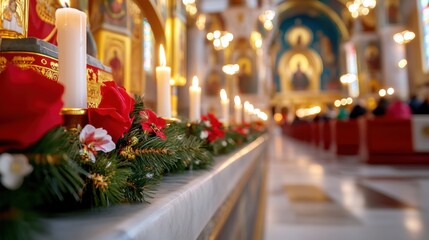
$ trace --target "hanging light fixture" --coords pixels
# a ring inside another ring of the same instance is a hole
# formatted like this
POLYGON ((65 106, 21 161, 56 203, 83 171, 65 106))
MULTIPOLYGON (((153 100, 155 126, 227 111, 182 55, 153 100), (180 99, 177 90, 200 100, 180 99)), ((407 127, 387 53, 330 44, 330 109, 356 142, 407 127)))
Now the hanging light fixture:
POLYGON ((263 25, 266 30, 272 30, 273 26, 273 21, 275 17, 275 11, 271 9, 268 9, 263 12, 263 13, 259 15, 259 19, 263 25))
POLYGON ((227 48, 232 40, 233 40, 233 34, 226 31, 222 31, 216 30, 217 31, 207 33, 206 37, 209 41, 213 41, 213 45, 216 51, 217 50, 221 50, 227 48))
POLYGON ((347 2, 347 7, 353 18, 356 18, 363 15, 368 15, 370 10, 376 7, 376 0, 354 0, 352 1, 347 2))
POLYGON ((198 10, 196 5, 196 1, 194 0, 182 0, 182 1, 185 6, 186 11, 189 15, 194 16, 197 14, 198 10))

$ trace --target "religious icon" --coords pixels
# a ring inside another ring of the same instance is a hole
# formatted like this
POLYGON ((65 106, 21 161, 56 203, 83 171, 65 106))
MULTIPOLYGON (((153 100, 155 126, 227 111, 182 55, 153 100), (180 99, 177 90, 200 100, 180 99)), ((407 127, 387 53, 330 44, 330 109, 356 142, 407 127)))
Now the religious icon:
POLYGON ((242 57, 237 60, 237 64, 239 65, 239 69, 240 69, 237 76, 238 80, 238 84, 239 92, 245 94, 253 94, 257 93, 257 81, 252 74, 252 60, 246 57, 242 57))
POLYGON ((380 52, 378 44, 375 42, 370 42, 366 48, 365 51, 365 58, 368 70, 370 71, 368 72, 375 72, 380 71, 381 67, 381 63, 380 52))
POLYGON ((333 51, 333 47, 331 41, 322 31, 318 31, 316 34, 318 37, 319 42, 320 54, 322 58, 322 60, 325 66, 327 65, 331 65, 335 63, 335 56, 333 51))
POLYGON ((387 3, 387 19, 389 24, 395 24, 399 23, 399 9, 398 11, 399 5, 399 0, 388 0, 387 3))
POLYGON ((308 89, 310 82, 308 76, 302 71, 300 62, 298 62, 296 67, 296 71, 293 73, 292 78, 292 82, 293 90, 304 90, 308 89))
POLYGON ((107 23, 107 25, 111 25, 115 27, 127 28, 128 26, 128 18, 126 17, 127 13, 127 4, 125 0, 105 0, 104 3, 104 23, 107 23))
POLYGON ((112 74, 113 78, 116 83, 120 86, 124 86, 124 76, 123 65, 121 60, 118 55, 118 50, 114 49, 116 50, 113 50, 113 55, 111 59, 110 57, 109 64, 110 68, 111 66, 112 74))
POLYGON ((1 1, 1 12, 0 10, 1 24, 0 29, 2 30, 0 36, 7 37, 25 37, 26 33, 24 14, 24 9, 23 5, 26 1, 11 0, 6 1, 1 1), (15 33, 7 33, 7 31, 15 33))

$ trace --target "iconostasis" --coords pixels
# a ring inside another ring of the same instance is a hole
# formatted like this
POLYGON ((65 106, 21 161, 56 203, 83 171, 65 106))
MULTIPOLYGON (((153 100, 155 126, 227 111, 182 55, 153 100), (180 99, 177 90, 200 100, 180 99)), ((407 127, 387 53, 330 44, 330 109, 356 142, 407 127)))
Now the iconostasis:
POLYGON ((344 88, 340 81, 340 77, 346 67, 342 60, 342 42, 349 38, 346 24, 342 21, 340 13, 344 5, 338 4, 338 13, 334 8, 336 4, 331 4, 332 8, 321 2, 297 2, 283 3, 278 7, 279 15, 278 19, 279 29, 272 42, 270 52, 273 66, 272 73, 275 92, 273 104, 289 106, 293 108, 305 108, 313 106, 323 106, 328 103, 332 103, 344 93, 344 88))

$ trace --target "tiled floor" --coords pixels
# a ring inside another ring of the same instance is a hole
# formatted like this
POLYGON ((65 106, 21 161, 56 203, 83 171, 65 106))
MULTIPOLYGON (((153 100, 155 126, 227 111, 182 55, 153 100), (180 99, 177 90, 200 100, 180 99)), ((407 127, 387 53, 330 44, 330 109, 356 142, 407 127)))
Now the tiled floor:
POLYGON ((270 158, 268 180, 268 193, 265 224, 265 240, 397 240, 429 240, 429 167, 370 166, 360 163, 356 157, 339 157, 305 143, 299 142, 283 136, 276 129, 272 135, 270 147, 270 158))

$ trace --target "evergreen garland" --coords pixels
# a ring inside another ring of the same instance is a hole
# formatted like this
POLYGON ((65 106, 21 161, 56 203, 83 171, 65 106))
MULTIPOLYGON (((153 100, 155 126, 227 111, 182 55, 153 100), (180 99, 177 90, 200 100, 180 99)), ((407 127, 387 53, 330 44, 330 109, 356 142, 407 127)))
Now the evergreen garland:
POLYGON ((245 126, 245 130, 234 127, 227 128, 207 125, 207 121, 192 123, 170 122, 162 129, 165 139, 158 136, 153 132, 147 132, 142 129, 142 118, 140 113, 145 110, 141 97, 136 97, 134 108, 130 115, 133 120, 131 127, 118 141, 114 150, 107 153, 98 151, 95 155, 95 160, 90 158, 79 139, 80 129, 67 131, 62 127, 54 128, 35 144, 22 153, 26 155, 33 168, 33 172, 25 177, 23 185, 18 190, 11 190, 0 185, 0 239, 30 239, 34 232, 43 230, 38 220, 40 216, 47 212, 68 211, 78 208, 106 207, 110 205, 125 202, 148 202, 156 190, 156 186, 165 174, 170 174, 187 170, 205 169, 211 166, 213 162, 213 155, 227 153, 244 143, 251 141, 261 134, 265 130, 258 124, 245 126), (203 136, 204 131, 212 131, 217 134, 213 140, 203 136))

